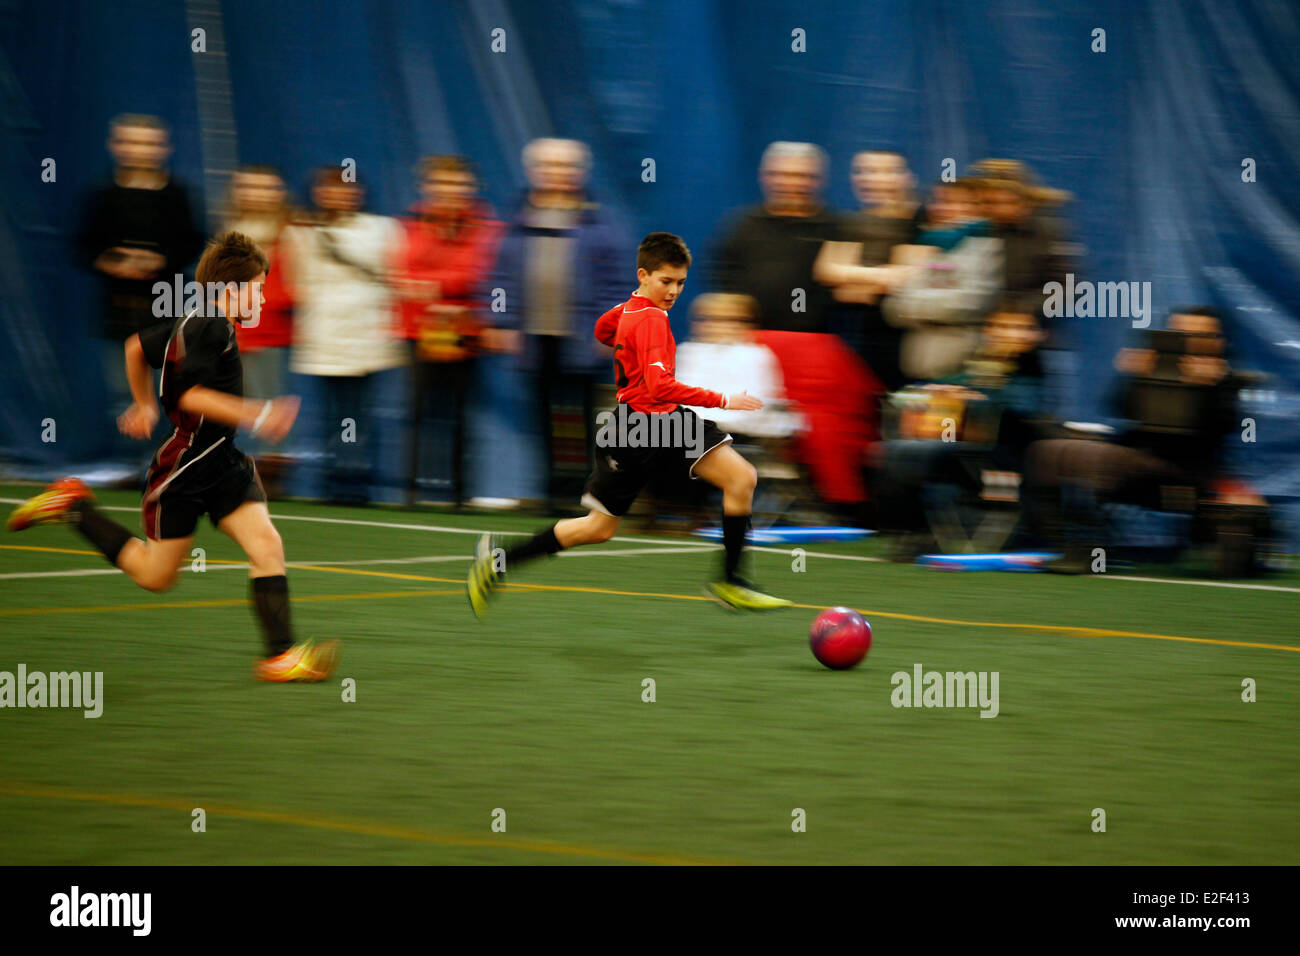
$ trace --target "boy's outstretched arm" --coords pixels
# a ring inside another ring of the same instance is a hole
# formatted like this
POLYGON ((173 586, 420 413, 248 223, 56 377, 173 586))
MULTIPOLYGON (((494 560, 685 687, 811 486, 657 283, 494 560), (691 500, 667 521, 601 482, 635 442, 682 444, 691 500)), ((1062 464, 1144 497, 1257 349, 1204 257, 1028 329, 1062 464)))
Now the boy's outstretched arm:
POLYGON ((138 334, 134 334, 124 342, 124 355, 126 374, 134 403, 118 418, 120 431, 132 438, 149 438, 159 417, 157 402, 153 394, 152 370, 147 360, 138 334))
POLYGON ((655 360, 647 366, 645 376, 647 387, 654 400, 660 402, 675 402, 679 404, 721 408, 736 411, 755 411, 764 407, 761 400, 743 391, 730 395, 707 389, 690 386, 680 382, 667 372, 662 360, 655 360))
POLYGON ((181 395, 178 404, 182 411, 199 415, 219 423, 247 429, 252 433, 275 443, 286 437, 297 416, 300 400, 295 396, 285 396, 268 400, 246 399, 203 386, 193 386, 181 395))

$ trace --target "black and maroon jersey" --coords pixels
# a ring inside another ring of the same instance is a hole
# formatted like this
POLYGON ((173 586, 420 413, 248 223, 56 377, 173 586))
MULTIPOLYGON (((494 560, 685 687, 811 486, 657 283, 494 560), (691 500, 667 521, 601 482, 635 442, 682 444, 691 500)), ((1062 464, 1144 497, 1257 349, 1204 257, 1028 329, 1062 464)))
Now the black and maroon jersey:
POLYGON ((139 337, 146 359, 152 367, 162 369, 159 393, 163 412, 175 427, 172 435, 159 446, 151 466, 149 485, 158 491, 185 472, 195 473, 194 465, 219 446, 233 444, 236 427, 206 420, 203 416, 180 410, 180 397, 191 387, 201 386, 243 398, 243 372, 234 327, 225 317, 218 315, 204 317, 193 313, 173 322, 163 322, 141 331, 139 337))

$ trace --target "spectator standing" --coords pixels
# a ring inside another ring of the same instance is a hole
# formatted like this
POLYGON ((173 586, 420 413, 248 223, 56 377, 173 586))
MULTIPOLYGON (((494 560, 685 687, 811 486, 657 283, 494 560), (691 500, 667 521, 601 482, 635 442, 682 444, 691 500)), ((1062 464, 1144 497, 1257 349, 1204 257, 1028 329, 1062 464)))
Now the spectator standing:
POLYGON ((1064 283, 1066 274, 1076 269, 1077 246, 1069 240, 1066 223, 1053 209, 1069 198, 1067 193, 1037 185, 1034 175, 1024 164, 1014 160, 987 159, 975 164, 971 170, 972 182, 976 185, 982 216, 992 224, 993 232, 1003 243, 1003 293, 1021 303, 1031 303, 1043 327, 1049 334, 1049 348, 1065 348, 1061 330, 1042 313, 1042 302, 1047 297, 1043 287, 1050 282, 1064 283))
POLYGON ((155 282, 169 282, 196 259, 205 241, 192 209, 185 184, 171 174, 166 164, 173 150, 167 125, 155 115, 121 114, 110 122, 107 147, 114 163, 112 182, 92 192, 85 205, 76 241, 79 261, 102 277, 102 321, 98 333, 108 399, 107 411, 115 421, 107 434, 118 435, 115 417, 131 404, 123 347, 126 339, 160 320, 153 310, 155 282))
MULTIPOLYGON (((250 237, 267 257, 269 264, 263 290, 264 301, 256 323, 236 322, 235 327, 244 370, 245 389, 251 395, 281 395, 287 391, 289 355, 292 338, 293 307, 287 276, 288 261, 282 250, 282 237, 292 215, 284 179, 273 165, 244 165, 237 170, 231 180, 229 197, 222 231, 235 231, 250 237)), ((260 458, 270 448, 253 435, 245 439, 250 451, 260 458)))
POLYGON ((299 424, 303 445, 293 487, 297 495, 336 501, 401 500, 407 354, 399 340, 392 268, 403 259, 403 230, 396 220, 362 211, 364 192, 361 182, 345 178, 340 167, 325 166, 317 170, 312 183, 313 212, 285 230, 283 243, 296 311, 290 367, 304 393, 299 424))
POLYGON ((764 200, 736 214, 725 229, 715 257, 714 284, 717 291, 751 295, 759 304, 759 329, 810 332, 828 332, 829 311, 832 301, 830 289, 814 279, 813 266, 824 242, 841 239, 840 217, 824 207, 821 198, 827 167, 825 152, 811 143, 774 142, 765 149, 760 163, 759 180, 764 200))
POLYGON ((1066 275, 1079 269, 1079 246, 1070 239, 1067 223, 1057 210, 1071 197, 1066 192, 1040 186, 1031 170, 1022 162, 1005 159, 985 159, 972 166, 971 174, 978 184, 984 216, 993 224, 994 234, 1002 240, 1004 255, 1003 286, 1005 294, 1023 303, 1037 315, 1048 337, 1043 354, 1050 384, 1046 401, 1055 412, 1065 415, 1070 405, 1071 383, 1077 373, 1076 357, 1071 350, 1071 337, 1061 318, 1047 317, 1043 311, 1044 289, 1048 282, 1066 283, 1066 275))
POLYGON ((1003 265, 1000 240, 991 236, 990 224, 981 218, 971 183, 964 180, 936 183, 916 245, 900 250, 912 264, 883 305, 886 320, 904 331, 900 349, 900 368, 907 380, 934 381, 956 373, 980 343, 980 325, 998 302, 1003 265))
POLYGON ((476 355, 499 346, 495 331, 484 324, 482 289, 490 275, 502 231, 488 204, 478 196, 478 181, 471 163, 459 156, 429 156, 420 163, 420 200, 403 220, 405 234, 404 257, 398 267, 398 286, 401 298, 401 333, 410 346, 412 395, 410 405, 407 502, 414 503, 423 469, 421 450, 426 446, 430 424, 450 424, 451 442, 450 462, 452 499, 458 507, 464 500, 465 425, 476 355))
POLYGON ((890 267, 894 247, 915 243, 918 232, 919 205, 915 195, 915 180, 902 154, 885 150, 860 151, 854 158, 850 182, 861 209, 844 219, 842 240, 825 243, 814 265, 814 278, 831 288, 835 302, 850 304, 852 320, 843 333, 888 391, 896 390, 906 382, 899 365, 901 331, 885 321, 881 302, 904 272, 890 267))
POLYGON ((609 209, 595 201, 586 189, 591 157, 584 143, 565 139, 537 139, 524 148, 523 161, 529 186, 509 218, 497 263, 494 285, 503 298, 503 311, 492 310, 502 328, 514 331, 508 346, 519 353, 520 366, 530 378, 544 449, 545 496, 554 507, 579 496, 590 468, 593 439, 593 388, 609 376, 611 351, 594 339, 595 320, 613 303, 627 298, 626 262, 632 255, 632 243, 609 209))

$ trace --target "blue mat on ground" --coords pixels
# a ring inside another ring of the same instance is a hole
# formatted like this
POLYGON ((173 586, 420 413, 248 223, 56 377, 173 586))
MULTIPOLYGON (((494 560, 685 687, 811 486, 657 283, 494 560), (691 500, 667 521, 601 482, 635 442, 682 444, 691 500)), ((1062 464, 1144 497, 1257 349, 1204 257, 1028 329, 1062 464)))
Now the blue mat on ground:
POLYGON ((932 554, 919 556, 916 560, 917 565, 941 570, 960 571, 993 571, 1032 572, 1041 571, 1044 564, 1062 556, 1058 553, 1044 552, 1012 552, 997 554, 932 554))
MULTIPOLYGON (((748 539, 751 543, 760 545, 844 541, 855 541, 875 534, 875 531, 850 527, 776 527, 765 529, 750 529, 748 539)), ((698 537, 716 541, 722 541, 722 529, 718 527, 696 529, 693 534, 698 537)))

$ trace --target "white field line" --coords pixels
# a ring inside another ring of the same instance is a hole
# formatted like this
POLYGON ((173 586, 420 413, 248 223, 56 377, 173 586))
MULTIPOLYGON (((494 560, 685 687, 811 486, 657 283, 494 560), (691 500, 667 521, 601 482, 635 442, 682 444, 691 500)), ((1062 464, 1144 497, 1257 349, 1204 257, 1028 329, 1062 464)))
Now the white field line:
POLYGON ((1253 590, 1300 593, 1300 588, 1274 585, 1192 580, 1113 575, 1109 574, 1098 574, 1091 577, 1146 583, 1182 584, 1233 589, 1253 590))
MULTIPOLYGON (((617 536, 609 540, 620 542, 656 544, 655 548, 610 551, 561 552, 563 557, 688 553, 720 548, 717 543, 637 537, 617 536)), ((1166 584, 1291 593, 1300 593, 1300 587, 1124 575, 1102 574, 1092 578, 1154 584, 1166 584)), ((481 530, 425 525, 275 514, 273 520, 291 520, 444 533, 479 535, 487 532, 481 530)), ((806 551, 807 557, 868 563, 884 563, 886 559, 872 556, 848 555, 806 551)), ((380 559, 379 564, 405 561, 468 560, 468 557, 447 556, 427 559, 380 559)), ((66 572, 42 572, 0 575, 0 579, 61 575, 66 572)), ((789 555, 793 547, 789 549, 750 545, 748 550, 789 555)), ((100 506, 100 510, 137 512, 139 508, 124 506, 100 506)), ((121 573, 110 569, 79 572, 80 574, 121 573)), ((493 532, 505 536, 528 536, 529 532, 493 532)), ((346 565, 362 564, 366 562, 313 562, 322 565, 333 564, 346 565)), ((25 499, 0 498, 0 503, 19 504, 25 499)), ((289 567, 308 564, 308 562, 296 562, 289 567)))
MULTIPOLYGON (((830 559, 871 563, 887 563, 886 559, 880 557, 870 556, 833 554, 804 550, 805 557, 814 557, 830 559)), ((788 557, 797 545, 793 545, 789 548, 780 548, 765 546, 748 545, 746 550, 780 554, 788 557)))
POLYGON ((80 569, 60 571, 8 573, 0 574, 0 580, 9 580, 89 576, 119 574, 123 573, 118 569, 114 568, 102 568, 98 569, 80 569))

